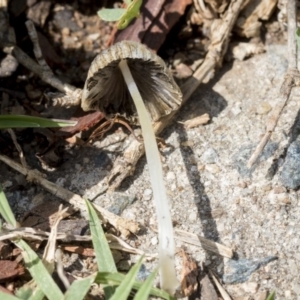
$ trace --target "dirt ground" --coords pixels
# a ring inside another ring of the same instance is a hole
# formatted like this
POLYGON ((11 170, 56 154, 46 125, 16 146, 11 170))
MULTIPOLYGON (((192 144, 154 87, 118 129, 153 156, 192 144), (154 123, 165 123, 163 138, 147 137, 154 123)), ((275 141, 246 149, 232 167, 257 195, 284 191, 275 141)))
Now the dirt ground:
MULTIPOLYGON (((250 169, 246 168, 247 161, 264 133, 267 116, 276 103, 287 65, 287 45, 273 43, 266 46, 266 52, 242 61, 227 62, 209 83, 200 86, 169 127, 161 135, 166 144, 161 150, 165 179, 175 228, 199 235, 232 248, 236 254, 233 262, 216 254, 205 251, 200 247, 176 240, 176 247, 185 249, 198 263, 215 272, 225 283, 225 288, 234 300, 263 299, 264 291, 276 291, 277 299, 300 299, 300 286, 298 275, 300 271, 299 232, 300 221, 299 192, 291 188, 280 178, 289 145, 298 138, 289 134, 298 113, 299 88, 294 88, 292 96, 269 143, 256 164, 250 169), (212 120, 208 124, 185 130, 182 122, 208 112, 212 120)), ((102 190, 104 177, 109 175, 113 163, 130 142, 128 129, 116 125, 104 138, 86 146, 61 144, 62 157, 59 163, 55 155, 55 167, 41 167, 41 161, 35 157, 40 141, 44 142, 45 138, 37 139, 40 133, 30 131, 20 132, 23 136, 22 144, 28 164, 33 168, 43 169, 49 180, 88 198, 93 198, 102 190)), ((142 234, 126 241, 131 245, 150 254, 157 253, 158 235, 151 229, 156 228, 156 218, 152 200, 152 193, 146 160, 142 158, 138 164, 133 176, 126 179, 116 193, 97 197, 95 202, 121 216, 139 222, 147 228, 142 234)), ((64 79, 78 85, 83 83, 91 60, 105 45, 112 27, 105 27, 97 37, 92 29, 87 29, 88 36, 74 48, 74 44, 86 34, 77 28, 68 31, 62 29, 71 26, 62 24, 64 16, 54 16, 52 21, 47 23, 50 36, 57 38, 55 50, 59 54, 55 59, 51 58, 54 70, 64 79), (106 37, 98 42, 100 34, 106 37), (60 67, 64 64, 67 71, 60 67)), ((11 171, 9 167, 1 163, 0 182, 16 216, 20 220, 32 209, 38 205, 44 210, 56 209, 61 201, 37 186, 27 183, 23 176, 11 171)), ((38 96, 31 94, 35 107, 43 115, 57 118, 71 116, 73 111, 60 110, 37 102, 38 96)), ((17 86, 30 93, 34 84, 39 84, 42 93, 48 87, 32 76, 25 79, 24 70, 20 68, 16 77, 17 86)), ((67 270, 86 271, 87 267, 81 263, 83 259, 75 254, 65 254, 67 270)), ((99 26, 98 16, 82 16, 77 13, 76 21, 72 26, 84 25, 85 29, 94 17, 93 27, 99 26)), ((136 261, 136 257, 121 254, 118 263, 119 270, 127 270, 130 263, 136 261)), ((39 216, 26 225, 33 226, 47 221, 41 212, 34 211, 39 216)), ((157 263, 153 260, 145 263, 146 269, 151 271, 157 263)), ((178 254, 176 267, 179 275, 182 262, 178 254)), ((5 153, 14 146, 6 145, 3 149, 5 153)), ((7 88, 13 88, 13 83, 6 80, 7 88)), ((7 142, 8 138, 4 133, 0 140, 7 142)), ((15 150, 10 151, 17 157, 15 150)), ((57 8, 57 13, 64 10, 57 8)), ((164 54, 171 53, 164 49, 164 54)))

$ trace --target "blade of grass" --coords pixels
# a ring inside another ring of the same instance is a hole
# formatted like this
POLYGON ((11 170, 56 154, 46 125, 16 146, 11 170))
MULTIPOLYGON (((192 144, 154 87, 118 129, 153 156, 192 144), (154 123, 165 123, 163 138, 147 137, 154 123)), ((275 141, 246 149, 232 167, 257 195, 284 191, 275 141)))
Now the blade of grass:
POLYGON ((107 241, 98 216, 96 212, 91 203, 87 199, 86 202, 88 212, 89 216, 89 220, 91 235, 96 257, 99 270, 106 272, 116 273, 117 271, 114 260, 107 241))
POLYGON ((65 300, 80 300, 84 299, 91 286, 94 281, 96 275, 94 275, 87 278, 82 279, 74 281, 65 294, 64 299, 65 300))
POLYGON ((266 300, 274 300, 275 298, 275 292, 273 291, 268 297, 266 300))
POLYGON ((28 300, 40 300, 44 299, 44 294, 33 279, 31 281, 27 283, 19 289, 17 290, 16 295, 18 297, 21 299, 28 300))
POLYGON ((114 294, 110 299, 111 300, 127 300, 130 293, 134 284, 136 276, 141 266, 143 259, 143 257, 141 257, 137 263, 133 266, 125 277, 121 284, 119 285, 114 294))
MULTIPOLYGON (((91 203, 87 199, 86 202, 89 218, 89 222, 92 240, 95 252, 98 268, 100 270, 106 272, 116 273, 117 269, 110 249, 103 230, 98 216, 96 212, 91 203)), ((110 298, 114 293, 114 288, 109 286, 103 287, 106 299, 110 299, 110 298)))
POLYGON ((3 191, 1 185, 0 186, 0 212, 1 216, 5 219, 5 221, 14 227, 16 227, 17 223, 13 213, 8 202, 4 192, 3 191))
POLYGON ((3 300, 20 300, 20 298, 14 296, 3 292, 1 290, 0 292, 0 299, 3 300))
POLYGON ((149 298, 149 294, 150 294, 153 282, 158 272, 158 270, 156 270, 152 272, 148 277, 136 294, 133 300, 146 300, 149 298))
POLYGON ((126 9, 120 8, 116 8, 114 9, 102 9, 97 12, 97 13, 102 20, 111 22, 114 21, 118 21, 126 11, 126 9))
POLYGON ((29 246, 24 240, 20 240, 15 244, 22 250, 23 250, 22 254, 25 262, 25 264, 29 271, 32 277, 36 282, 38 286, 47 297, 50 300, 54 300, 63 299, 63 295, 59 288, 54 281, 44 265, 37 255, 29 246))
MULTIPOLYGON (((106 272, 98 272, 98 273, 95 279, 95 283, 101 284, 116 285, 120 285, 124 279, 125 275, 124 275, 120 273, 114 273, 114 274, 106 272)), ((152 287, 151 290, 150 294, 154 296, 162 298, 168 300, 174 300, 176 299, 166 292, 157 288, 152 287)), ((138 291, 141 287, 143 283, 141 282, 135 281, 133 285, 133 289, 138 291)))
POLYGON ((31 116, 21 115, 0 115, 0 129, 10 128, 39 127, 58 127, 73 126, 77 124, 77 121, 63 120, 49 119, 31 116))

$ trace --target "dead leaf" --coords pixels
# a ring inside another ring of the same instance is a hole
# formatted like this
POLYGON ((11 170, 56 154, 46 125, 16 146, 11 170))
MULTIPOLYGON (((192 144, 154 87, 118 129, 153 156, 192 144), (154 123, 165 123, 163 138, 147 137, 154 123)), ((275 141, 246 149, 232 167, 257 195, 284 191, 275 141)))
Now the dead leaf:
POLYGON ((88 248, 80 246, 67 245, 63 245, 62 247, 61 245, 61 249, 66 251, 79 254, 85 256, 95 256, 95 252, 94 249, 90 248, 88 248))
POLYGON ((77 124, 74 126, 60 128, 60 129, 56 134, 56 135, 61 136, 71 136, 78 132, 80 132, 89 129, 95 125, 104 118, 104 114, 99 111, 94 111, 96 112, 89 113, 82 116, 74 117, 71 120, 77 121, 77 124))
POLYGON ((185 297, 188 297, 197 292, 199 284, 198 281, 199 273, 197 264, 195 260, 183 250, 179 251, 183 259, 183 265, 181 273, 181 290, 185 297))
POLYGON ((14 261, 6 260, 0 260, 0 282, 2 282, 24 274, 25 271, 23 266, 14 261))
POLYGON ((117 31, 115 38, 113 40, 114 43, 124 40, 130 40, 140 42, 146 45, 152 50, 157 51, 161 46, 171 28, 176 24, 180 17, 184 14, 186 7, 192 3, 192 0, 159 0, 155 1, 151 0, 144 0, 141 9, 141 15, 125 29, 121 31, 117 31))

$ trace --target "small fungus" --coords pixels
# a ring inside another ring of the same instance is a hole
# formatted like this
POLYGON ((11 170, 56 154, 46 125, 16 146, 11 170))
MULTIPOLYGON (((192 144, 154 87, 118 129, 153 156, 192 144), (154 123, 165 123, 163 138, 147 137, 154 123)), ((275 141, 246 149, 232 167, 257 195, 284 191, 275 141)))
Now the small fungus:
POLYGON ((154 202, 158 219, 159 239, 159 263, 161 287, 173 295, 178 285, 175 272, 174 253, 175 249, 173 229, 167 195, 164 183, 161 161, 151 120, 155 121, 179 108, 182 100, 182 94, 162 59, 142 44, 129 41, 125 41, 116 44, 100 53, 91 64, 82 97, 82 110, 100 110, 109 117, 118 114, 122 115, 133 122, 137 116, 141 126, 153 193, 154 202))

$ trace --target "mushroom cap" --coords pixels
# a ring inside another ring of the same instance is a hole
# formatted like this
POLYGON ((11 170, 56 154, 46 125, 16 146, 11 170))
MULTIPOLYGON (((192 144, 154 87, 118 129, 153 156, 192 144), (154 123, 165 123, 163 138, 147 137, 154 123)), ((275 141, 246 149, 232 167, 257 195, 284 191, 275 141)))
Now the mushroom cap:
POLYGON ((156 121, 180 107, 182 100, 182 93, 173 78, 170 71, 166 66, 162 59, 144 45, 137 42, 129 41, 122 41, 114 45, 98 54, 92 63, 90 67, 83 91, 81 106, 84 111, 95 110, 99 110, 109 117, 118 114, 123 116, 130 121, 135 122, 137 116, 135 106, 119 67, 120 60, 126 60, 134 79, 153 121, 156 121))

